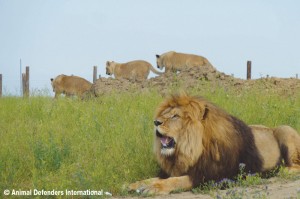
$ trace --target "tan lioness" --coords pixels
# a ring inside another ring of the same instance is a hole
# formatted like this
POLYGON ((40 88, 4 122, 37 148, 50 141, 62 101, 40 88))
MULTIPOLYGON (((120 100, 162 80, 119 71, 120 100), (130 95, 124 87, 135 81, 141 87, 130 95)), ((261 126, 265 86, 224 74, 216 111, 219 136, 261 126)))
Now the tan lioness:
POLYGON ((55 78, 51 78, 51 84, 55 93, 55 98, 57 98, 60 94, 64 94, 68 97, 73 96, 71 95, 76 95, 81 98, 83 97, 83 94, 91 89, 92 83, 91 83, 83 78, 76 76, 69 76, 62 74, 55 78))
POLYGON ((213 68, 212 64, 204 57, 196 55, 190 54, 178 53, 174 51, 170 51, 165 53, 161 55, 156 55, 157 61, 157 67, 162 70, 165 66, 165 72, 175 72, 184 70, 188 69, 192 67, 197 67, 208 66, 213 68))
POLYGON ((106 64, 106 74, 109 75, 113 75, 114 73, 115 78, 118 79, 123 78, 131 80, 146 80, 150 72, 150 70, 154 73, 159 75, 163 73, 160 72, 155 70, 151 64, 145 61, 141 60, 135 60, 137 61, 133 61, 125 63, 119 63, 112 61, 111 62, 107 61, 106 64))

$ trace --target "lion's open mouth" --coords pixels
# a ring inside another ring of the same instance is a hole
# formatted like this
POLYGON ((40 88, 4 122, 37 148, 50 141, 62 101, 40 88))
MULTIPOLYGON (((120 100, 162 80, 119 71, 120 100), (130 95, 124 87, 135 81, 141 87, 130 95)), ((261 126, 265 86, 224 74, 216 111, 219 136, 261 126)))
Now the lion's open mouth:
POLYGON ((175 140, 171 137, 162 135, 157 129, 156 131, 156 136, 160 138, 161 144, 162 149, 172 149, 174 148, 176 144, 175 140))

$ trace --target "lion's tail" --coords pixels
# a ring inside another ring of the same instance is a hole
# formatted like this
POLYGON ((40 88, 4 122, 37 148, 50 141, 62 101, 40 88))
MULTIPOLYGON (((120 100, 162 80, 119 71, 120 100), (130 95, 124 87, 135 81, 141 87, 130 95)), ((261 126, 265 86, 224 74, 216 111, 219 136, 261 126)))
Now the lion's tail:
POLYGON ((165 72, 161 72, 157 71, 150 63, 150 70, 154 73, 158 75, 161 75, 165 72))
POLYGON ((296 130, 289 126, 280 126, 274 129, 274 135, 278 142, 280 147, 282 158, 284 159, 285 163, 286 166, 292 168, 290 169, 296 170, 300 172, 300 135, 296 130))

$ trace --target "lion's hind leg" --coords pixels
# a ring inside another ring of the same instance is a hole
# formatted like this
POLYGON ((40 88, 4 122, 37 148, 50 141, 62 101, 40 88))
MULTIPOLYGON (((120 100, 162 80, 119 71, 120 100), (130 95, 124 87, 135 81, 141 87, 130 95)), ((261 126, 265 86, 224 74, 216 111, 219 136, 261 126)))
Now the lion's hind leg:
POLYGON ((280 126, 274 129, 274 135, 278 142, 280 147, 281 155, 284 161, 286 167, 292 172, 300 172, 300 135, 296 130, 289 126, 280 126))

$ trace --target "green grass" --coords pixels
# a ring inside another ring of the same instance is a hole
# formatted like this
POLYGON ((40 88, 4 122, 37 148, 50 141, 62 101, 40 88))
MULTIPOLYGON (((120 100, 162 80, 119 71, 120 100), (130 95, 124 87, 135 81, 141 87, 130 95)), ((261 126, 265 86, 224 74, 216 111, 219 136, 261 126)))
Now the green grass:
MULTIPOLYGON (((134 93, 110 94, 96 99, 85 101, 61 98, 57 100, 41 96, 36 96, 26 99, 14 97, 6 97, 0 98, 0 189, 2 195, 4 189, 27 190, 31 189, 58 190, 102 190, 110 192, 117 196, 126 194, 122 188, 124 184, 155 176, 158 168, 152 153, 153 123, 153 117, 155 109, 164 98, 154 91, 140 93, 134 93)), ((289 96, 281 96, 275 93, 268 93, 255 89, 237 93, 231 90, 226 90, 219 88, 212 88, 208 85, 204 85, 200 92, 196 87, 188 92, 190 93, 204 96, 232 114, 251 124, 261 124, 272 127, 284 124, 290 125, 300 131, 300 93, 289 96)))

